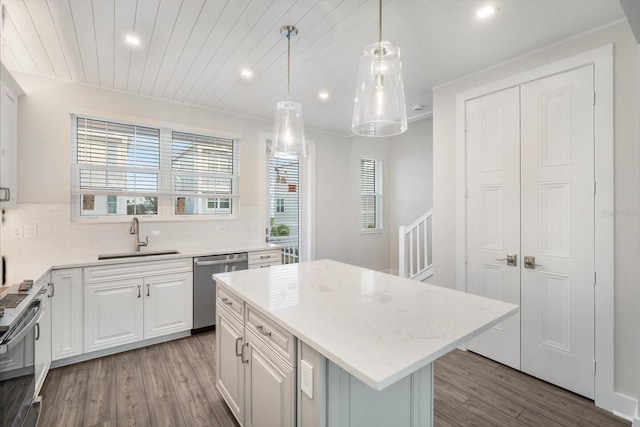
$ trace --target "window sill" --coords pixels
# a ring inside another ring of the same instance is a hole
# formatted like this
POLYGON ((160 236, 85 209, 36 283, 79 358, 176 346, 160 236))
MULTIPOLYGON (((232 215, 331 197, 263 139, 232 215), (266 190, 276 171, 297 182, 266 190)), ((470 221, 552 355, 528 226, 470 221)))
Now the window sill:
POLYGON ((153 215, 144 215, 116 216, 112 217, 108 216, 88 217, 71 217, 71 224, 108 224, 131 223, 134 217, 146 223, 175 222, 209 221, 233 221, 238 220, 238 214, 230 214, 228 215, 219 215, 215 216, 197 215, 192 216, 188 215, 157 216, 153 215))
POLYGON ((361 230, 361 234, 363 235, 374 234, 380 234, 384 233, 384 229, 372 229, 368 230, 361 230))

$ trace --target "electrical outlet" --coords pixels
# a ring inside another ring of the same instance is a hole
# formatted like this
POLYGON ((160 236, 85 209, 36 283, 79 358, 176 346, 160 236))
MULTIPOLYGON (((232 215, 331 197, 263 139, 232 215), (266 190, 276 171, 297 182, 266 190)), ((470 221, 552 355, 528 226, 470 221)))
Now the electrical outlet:
POLYGON ((37 236, 37 226, 35 225, 28 225, 24 226, 24 237, 28 239, 35 239, 37 236))
POLYGON ((11 237, 15 239, 19 239, 23 237, 23 227, 21 226, 15 226, 11 228, 11 237))
POLYGON ((217 227, 217 231, 220 232, 224 232, 228 231, 228 226, 225 225, 221 225, 217 227))
POLYGON ((302 392, 306 394, 309 398, 313 399, 313 368, 307 361, 301 360, 301 388, 302 392))

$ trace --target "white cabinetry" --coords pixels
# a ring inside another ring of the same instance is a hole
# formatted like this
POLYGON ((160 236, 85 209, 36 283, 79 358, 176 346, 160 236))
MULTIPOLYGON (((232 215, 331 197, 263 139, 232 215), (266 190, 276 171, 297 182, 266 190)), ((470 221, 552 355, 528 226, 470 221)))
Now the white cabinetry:
POLYGON ((17 108, 18 99, 16 93, 9 88, 4 82, 0 82, 0 187, 0 206, 6 208, 15 207, 17 196, 17 108))
POLYGON ((281 358, 274 352, 259 338, 248 330, 245 335, 248 342, 246 358, 247 362, 245 374, 245 427, 295 427, 295 370, 292 365, 281 358))
POLYGON ((248 267, 249 269, 260 268, 264 268, 269 267, 275 265, 282 265, 282 253, 281 249, 270 249, 268 250, 249 252, 248 267))
POLYGON ((192 274, 190 272, 176 274, 148 277, 144 279, 145 290, 144 315, 144 338, 146 339, 171 333, 190 329, 192 325, 192 311, 193 303, 192 294, 193 290, 192 281, 192 274))
POLYGON ((218 286, 217 291, 217 324, 216 343, 217 387, 241 426, 249 427, 295 427, 296 388, 296 341, 293 335, 258 313, 241 299, 229 291, 218 286))
POLYGON ((51 337, 52 361, 81 354, 83 350, 83 300, 82 269, 72 269, 54 270, 51 274, 51 285, 49 291, 51 307, 51 323, 52 333, 51 337))
POLYGON ((234 415, 242 426, 244 422, 244 365, 241 358, 243 344, 244 328, 243 323, 219 304, 217 304, 216 333, 216 365, 218 374, 216 381, 217 387, 234 415))
POLYGON ((144 262, 92 267, 85 268, 85 340, 84 351, 88 352, 105 349, 191 329, 193 297, 191 258, 182 258, 173 260, 144 262))
MULTIPOLYGON (((35 378, 36 382, 35 387, 35 396, 37 396, 43 384, 50 367, 52 359, 51 334, 52 334, 51 321, 51 298, 49 293, 47 296, 41 299, 40 312, 39 318, 36 329, 35 351, 34 358, 35 378)), ((46 275, 41 281, 44 285, 45 292, 49 292, 50 275, 46 275)))
POLYGON ((86 352, 98 350, 141 340, 143 339, 143 306, 142 291, 143 279, 134 278, 95 284, 85 286, 85 343, 84 351, 86 352))

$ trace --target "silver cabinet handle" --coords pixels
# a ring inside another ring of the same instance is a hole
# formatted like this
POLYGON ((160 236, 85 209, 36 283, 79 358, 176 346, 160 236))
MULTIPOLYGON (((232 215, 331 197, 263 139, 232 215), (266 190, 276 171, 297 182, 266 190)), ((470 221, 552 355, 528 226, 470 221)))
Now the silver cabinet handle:
POLYGON ((261 254, 260 259, 267 259, 271 257, 270 255, 262 255, 261 254))
POLYGON ((248 357, 245 361, 244 356, 245 351, 244 350, 246 346, 248 349, 249 343, 247 343, 242 345, 241 358, 241 363, 244 364, 248 363, 249 362, 249 358, 248 357))
POLYGON ((138 291, 138 296, 136 297, 141 298, 141 285, 137 285, 138 291))
POLYGON ((38 341, 40 337, 40 326, 39 322, 35 324, 36 334, 35 341, 38 341))
POLYGON ((225 304, 231 306, 233 305, 233 302, 228 300, 228 298, 224 297, 220 299, 222 300, 221 301, 225 304))
POLYGON ((147 283, 147 296, 150 296, 150 285, 151 284, 147 283))
POLYGON ((257 325, 256 328, 261 334, 267 336, 271 336, 272 332, 268 330, 265 329, 263 325, 257 325))
POLYGON ((236 357, 242 357, 242 345, 239 352, 238 347, 238 343, 242 341, 242 337, 238 337, 236 340, 235 345, 235 349, 236 357))
POLYGON ((47 285, 51 288, 51 292, 48 294, 48 298, 53 298, 55 294, 55 287, 53 282, 51 282, 47 285))

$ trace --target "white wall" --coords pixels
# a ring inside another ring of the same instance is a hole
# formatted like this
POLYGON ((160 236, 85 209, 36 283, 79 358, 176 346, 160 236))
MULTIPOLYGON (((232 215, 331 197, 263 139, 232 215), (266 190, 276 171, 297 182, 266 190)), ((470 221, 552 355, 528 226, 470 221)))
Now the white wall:
POLYGON ((640 253, 639 229, 637 208, 640 196, 639 137, 636 123, 639 116, 637 100, 637 59, 636 43, 627 23, 620 23, 508 62, 434 89, 434 133, 433 137, 434 175, 434 275, 429 282, 455 288, 455 229, 456 137, 456 94, 504 78, 610 43, 614 43, 615 93, 615 207, 621 214, 615 217, 615 325, 615 377, 616 391, 632 396, 636 396, 638 326, 637 321, 637 294, 638 260, 640 253))
POLYGON ((317 245, 316 254, 318 259, 330 258, 356 265, 377 270, 388 270, 389 248, 388 242, 390 225, 386 219, 390 215, 387 191, 389 179, 389 161, 387 140, 383 138, 371 138, 355 137, 347 143, 334 142, 322 149, 317 145, 318 153, 316 163, 316 202, 317 210, 323 209, 325 214, 317 217, 317 245), (383 206, 384 230, 379 233, 362 234, 360 230, 360 159, 364 156, 383 160, 383 190, 385 197, 383 206))
MULTIPOLYGON (((240 214, 237 221, 224 221, 229 228, 228 232, 217 232, 218 221, 141 223, 141 232, 150 234, 150 249, 219 247, 237 242, 263 242, 266 218, 262 218, 261 194, 266 188, 264 170, 260 164, 259 138, 261 132, 271 133, 272 122, 144 97, 58 80, 17 73, 15 77, 27 94, 19 99, 18 188, 18 209, 8 211, 2 234, 2 252, 9 260, 9 283, 17 282, 44 265, 94 257, 101 253, 130 251, 131 241, 127 224, 79 224, 70 222, 70 145, 71 139, 70 112, 93 113, 97 116, 117 117, 159 122, 177 126, 243 134, 241 147, 240 214), (39 231, 36 239, 9 239, 9 233, 13 225, 38 225, 39 231)), ((329 258, 379 270, 387 270, 389 258, 388 227, 380 234, 362 235, 359 230, 359 162, 362 154, 385 159, 385 188, 388 175, 389 165, 386 140, 343 137, 307 129, 306 136, 316 143, 315 183, 316 193, 316 259, 329 258)), ((389 218, 387 203, 384 217, 389 218)))
POLYGON ((397 273, 398 269, 398 227, 409 225, 423 214, 433 207, 433 119, 429 117, 416 122, 409 123, 407 132, 401 135, 390 138, 389 145, 390 171, 389 194, 389 202, 391 206, 388 224, 390 228, 389 245, 389 261, 390 269, 397 273))

